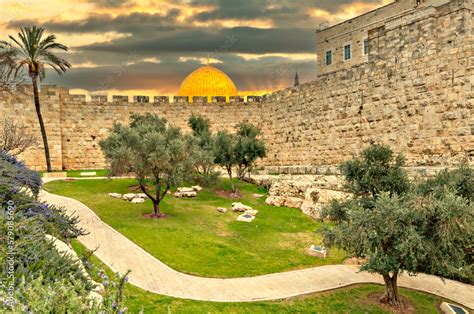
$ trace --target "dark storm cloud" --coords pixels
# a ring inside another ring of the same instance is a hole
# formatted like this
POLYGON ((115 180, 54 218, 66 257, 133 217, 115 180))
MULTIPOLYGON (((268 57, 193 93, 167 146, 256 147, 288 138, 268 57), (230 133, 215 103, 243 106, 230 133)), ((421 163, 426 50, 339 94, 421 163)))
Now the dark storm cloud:
MULTIPOLYGON (((263 18, 272 20, 275 25, 296 25, 301 26, 314 27, 314 25, 305 24, 314 20, 308 13, 309 10, 316 8, 328 11, 330 13, 336 13, 340 11, 342 6, 355 2, 348 0, 307 0, 303 1, 285 0, 256 0, 246 1, 224 0, 201 0, 191 2, 195 6, 204 4, 213 5, 214 9, 210 11, 202 12, 195 16, 193 20, 202 21, 207 21, 231 19, 242 19, 251 20, 263 18)), ((382 2, 379 0, 365 0, 364 3, 376 4, 382 2)))
POLYGON ((117 7, 129 4, 130 0, 87 0, 87 2, 94 4, 99 7, 117 7))
MULTIPOLYGON (((116 17, 107 14, 97 15, 92 15, 83 20, 71 21, 52 21, 41 24, 48 32, 71 33, 95 33, 110 32, 138 34, 141 33, 146 34, 152 33, 155 31, 164 30, 176 27, 176 19, 180 12, 178 9, 173 9, 165 15, 141 13, 134 13, 127 15, 120 15, 116 17)), ((17 20, 8 24, 8 28, 12 29, 16 29, 22 26, 27 25, 35 24, 36 22, 32 20, 17 20)))
POLYGON ((81 51, 114 52, 128 53, 131 51, 138 51, 145 54, 154 54, 174 52, 206 52, 219 51, 223 53, 227 52, 250 53, 306 53, 314 51, 314 30, 310 29, 261 29, 249 27, 236 27, 236 28, 216 30, 206 29, 191 29, 172 31, 160 33, 143 37, 138 35, 115 40, 109 43, 99 43, 77 48, 81 51))

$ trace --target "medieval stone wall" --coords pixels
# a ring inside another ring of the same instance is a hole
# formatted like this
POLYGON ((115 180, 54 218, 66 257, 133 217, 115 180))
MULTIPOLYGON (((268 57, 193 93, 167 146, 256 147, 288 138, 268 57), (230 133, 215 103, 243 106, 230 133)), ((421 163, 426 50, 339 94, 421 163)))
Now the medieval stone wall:
MULTIPOLYGON (((438 8, 430 7, 386 21, 385 26, 369 31, 370 58, 367 62, 350 68, 319 76, 315 81, 271 94, 259 102, 233 104, 229 103, 191 104, 183 102, 171 103, 85 102, 83 98, 70 96, 66 90, 58 88, 43 88, 41 99, 55 170, 69 169, 103 168, 105 164, 98 144, 99 140, 106 137, 109 129, 114 122, 126 123, 131 113, 153 112, 168 119, 172 124, 185 128, 187 120, 192 113, 199 113, 209 117, 215 129, 230 129, 239 121, 248 120, 262 128, 268 148, 268 157, 261 163, 278 170, 280 166, 298 166, 294 169, 322 169, 329 165, 335 165, 350 158, 372 142, 386 143, 405 155, 409 166, 450 166, 466 158, 474 166, 474 94, 472 87, 474 82, 473 11, 472 0, 455 0, 438 8)), ((33 103, 30 97, 11 97, 3 93, 0 98, 0 115, 22 120, 39 135, 33 103)), ((38 137, 38 146, 22 156, 34 169, 44 169, 44 160, 40 137, 38 137)))

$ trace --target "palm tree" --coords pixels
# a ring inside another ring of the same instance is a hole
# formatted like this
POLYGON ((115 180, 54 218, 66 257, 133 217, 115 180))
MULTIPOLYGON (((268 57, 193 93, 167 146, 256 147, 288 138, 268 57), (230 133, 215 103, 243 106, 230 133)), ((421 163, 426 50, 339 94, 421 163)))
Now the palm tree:
POLYGON ((41 131, 44 148, 47 167, 47 171, 51 173, 51 163, 49 150, 47 136, 42 116, 38 92, 38 79, 43 80, 45 76, 45 66, 50 66, 60 75, 66 72, 71 66, 69 62, 64 59, 57 56, 50 51, 56 49, 67 51, 68 49, 66 46, 56 42, 56 36, 50 35, 43 39, 44 28, 34 26, 30 26, 21 28, 17 38, 10 36, 9 37, 12 42, 4 41, 0 41, 0 47, 2 50, 2 54, 9 54, 14 59, 14 64, 10 74, 16 77, 21 69, 26 68, 33 85, 33 91, 35 107, 41 131))

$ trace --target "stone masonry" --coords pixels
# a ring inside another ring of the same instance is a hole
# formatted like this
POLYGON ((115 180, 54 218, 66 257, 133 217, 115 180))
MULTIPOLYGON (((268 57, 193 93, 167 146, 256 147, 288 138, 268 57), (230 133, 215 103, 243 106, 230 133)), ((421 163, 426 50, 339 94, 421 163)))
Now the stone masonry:
MULTIPOLYGON (((319 75, 314 81, 245 102, 222 103, 217 98, 214 103, 192 104, 185 101, 172 102, 162 97, 154 97, 155 102, 136 102, 118 97, 114 102, 106 102, 102 96, 87 103, 84 98, 71 95, 63 88, 43 86, 41 94, 42 105, 54 169, 71 169, 102 168, 106 167, 98 142, 106 137, 113 123, 127 123, 131 113, 152 112, 164 117, 174 125, 187 129, 187 119, 193 113, 200 113, 210 119, 214 129, 232 129, 239 121, 247 120, 261 127, 269 151, 262 164, 276 169, 289 166, 300 169, 332 167, 350 158, 372 143, 379 142, 390 145, 398 152, 405 153, 408 166, 427 167, 455 165, 463 159, 474 165, 474 120, 473 116, 474 94, 472 87, 474 82, 473 11, 473 0, 454 0, 437 7, 424 6, 386 20, 382 25, 368 31, 369 54, 366 62, 332 72, 319 75)), ((0 118, 5 116, 22 121, 39 135, 37 120, 31 96, 12 96, 2 92, 0 96, 0 118)), ((44 159, 40 136, 37 145, 21 156, 33 169, 44 169, 44 159)))

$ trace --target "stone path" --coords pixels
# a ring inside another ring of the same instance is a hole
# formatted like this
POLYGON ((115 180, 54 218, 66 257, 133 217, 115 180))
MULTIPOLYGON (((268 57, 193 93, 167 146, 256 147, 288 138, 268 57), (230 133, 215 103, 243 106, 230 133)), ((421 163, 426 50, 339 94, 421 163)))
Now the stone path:
MULTIPOLYGON (((42 200, 66 208, 68 213, 78 215, 81 221, 79 225, 91 233, 78 239, 90 250, 98 248, 95 255, 116 272, 124 273, 128 270, 132 271, 129 277, 130 283, 145 290, 159 294, 173 297, 189 299, 222 302, 246 302, 264 300, 274 300, 334 289, 354 284, 367 283, 375 283, 382 284, 381 277, 364 272, 358 272, 357 266, 341 265, 332 265, 253 277, 220 279, 199 277, 182 273, 172 269, 151 255, 127 238, 105 223, 90 209, 79 201, 69 198, 48 193, 43 191, 40 196, 42 200)), ((450 280, 443 281, 434 276, 422 274, 415 277, 404 275, 398 279, 400 286, 418 290, 441 296, 468 307, 474 309, 474 286, 450 280)))

